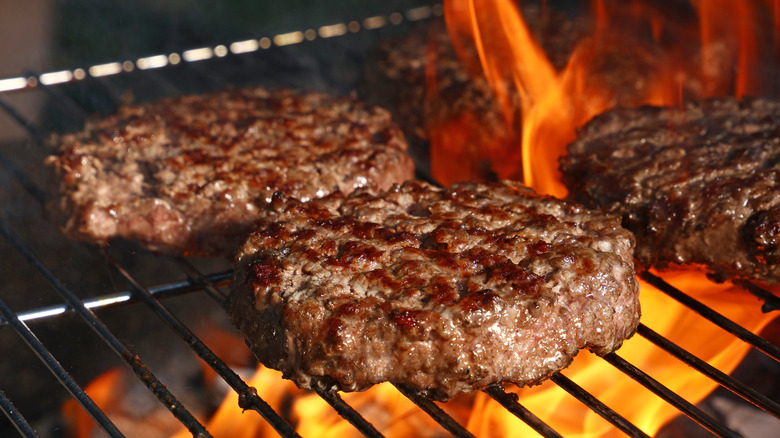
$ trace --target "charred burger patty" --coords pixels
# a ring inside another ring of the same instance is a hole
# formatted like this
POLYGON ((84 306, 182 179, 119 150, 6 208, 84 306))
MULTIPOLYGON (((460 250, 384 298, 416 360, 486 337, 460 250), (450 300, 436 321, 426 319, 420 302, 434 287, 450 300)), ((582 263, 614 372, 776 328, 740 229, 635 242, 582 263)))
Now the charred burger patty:
POLYGON ((569 146, 567 155, 560 160, 564 181, 573 199, 592 208, 599 208, 622 216, 624 226, 634 232, 637 238, 636 258, 645 266, 662 268, 678 266, 701 267, 720 280, 738 277, 762 280, 773 284, 780 279, 780 103, 762 99, 743 99, 721 98, 688 103, 684 108, 643 107, 636 109, 615 109, 598 116, 581 129, 578 139, 569 146))
POLYGON ((122 106, 113 116, 90 121, 83 132, 56 137, 59 151, 47 161, 55 170, 55 209, 68 236, 100 244, 115 238, 133 239, 152 250, 168 253, 231 257, 275 191, 302 200, 323 196, 335 190, 347 192, 360 187, 384 188, 413 177, 413 166, 404 137, 386 110, 365 105, 351 98, 335 98, 316 92, 271 91, 261 88, 227 90, 210 94, 168 98, 152 103, 122 106))
POLYGON ((635 332, 640 313, 632 256, 634 240, 630 233, 620 227, 619 219, 541 195, 510 181, 490 184, 462 183, 445 190, 415 180, 377 194, 364 188, 346 196, 338 192, 306 203, 279 198, 237 254, 235 279, 227 308, 234 323, 245 335, 248 345, 264 365, 278 370, 305 389, 317 382, 346 391, 358 391, 383 381, 409 384, 440 400, 499 382, 536 383, 567 366, 580 349, 588 348, 598 354, 610 353, 635 332))

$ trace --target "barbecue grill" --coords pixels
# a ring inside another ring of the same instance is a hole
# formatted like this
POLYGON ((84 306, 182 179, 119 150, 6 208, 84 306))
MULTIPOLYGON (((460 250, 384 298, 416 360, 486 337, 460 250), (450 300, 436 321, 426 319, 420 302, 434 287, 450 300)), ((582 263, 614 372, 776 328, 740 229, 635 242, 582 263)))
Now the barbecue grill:
MULTIPOLYGON (((173 350, 190 350, 238 395, 240 407, 273 427, 281 436, 299 436, 284 410, 273 409, 211 345, 197 336, 203 315, 217 319, 232 275, 227 262, 157 256, 126 242, 97 249, 65 239, 45 215, 45 180, 38 171, 47 150, 44 139, 50 132, 80 128, 87 114, 112 111, 130 91, 136 100, 256 83, 261 76, 267 85, 299 86, 303 83, 335 92, 350 92, 365 59, 366 49, 381 38, 404 31, 411 25, 442 14, 441 5, 424 5, 332 22, 322 22, 272 33, 125 59, 113 59, 64 71, 26 72, 0 80, 0 106, 7 117, 26 130, 27 138, 4 143, 0 149, 0 235, 3 284, 0 288, 0 370, 5 376, 0 392, 0 407, 8 420, 0 425, 0 435, 16 431, 23 436, 56 436, 57 421, 50 418, 65 400, 75 401, 109 437, 123 435, 110 413, 103 410, 85 393, 86 382, 107 368, 106 363, 125 364, 152 395, 194 436, 212 436, 204 421, 194 414, 186 387, 177 385, 173 350), (14 104, 15 95, 35 92, 45 97, 45 122, 33 122, 14 104), (334 53, 341 54, 337 61, 347 73, 336 79, 320 61, 334 53), (154 331, 142 344, 133 336, 154 331), (27 386, 24 392, 10 386, 27 386)), ((778 337, 760 336, 726 318, 717 308, 709 307, 653 272, 641 272, 640 277, 652 287, 642 293, 666 295, 701 317, 704 324, 712 323, 751 346, 756 361, 767 364, 767 380, 780 378, 778 337)), ((780 417, 779 394, 760 384, 743 382, 706 363, 642 323, 636 337, 643 338, 740 398, 760 417, 780 417)), ((701 426, 692 430, 724 437, 742 436, 745 428, 688 401, 616 351, 602 359, 701 426)), ((641 425, 632 423, 567 376, 565 369, 543 385, 557 385, 628 436, 647 436, 641 425)), ((483 391, 544 437, 556 437, 562 434, 541 415, 531 411, 506 387, 494 386, 483 391)), ((398 391, 454 436, 473 436, 464 425, 446 411, 446 404, 435 403, 411 388, 397 384, 398 391)), ((379 429, 335 392, 323 387, 314 391, 365 436, 383 436, 379 429)), ((778 312, 780 299, 769 291, 742 281, 740 293, 753 295, 764 313, 778 312)))

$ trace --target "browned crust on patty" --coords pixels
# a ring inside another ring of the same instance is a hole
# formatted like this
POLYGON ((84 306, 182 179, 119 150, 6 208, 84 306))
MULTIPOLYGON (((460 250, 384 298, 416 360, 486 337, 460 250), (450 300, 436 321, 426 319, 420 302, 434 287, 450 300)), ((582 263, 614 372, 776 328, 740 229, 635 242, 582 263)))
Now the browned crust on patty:
POLYGON ((60 136, 54 139, 61 149, 46 162, 56 171, 55 207, 62 219, 64 232, 77 239, 101 244, 115 237, 136 240, 149 249, 166 253, 232 257, 244 234, 258 218, 275 192, 303 200, 326 195, 337 189, 346 193, 360 187, 385 188, 413 177, 413 164, 406 152, 407 143, 386 110, 362 104, 351 98, 336 98, 317 92, 271 91, 258 87, 245 89, 231 89, 209 94, 174 97, 146 104, 121 106, 115 115, 90 121, 82 132, 60 136))
POLYGON ((634 333, 640 316, 637 285, 632 262, 633 236, 620 227, 618 219, 536 193, 511 181, 491 184, 461 183, 444 190, 413 180, 375 196, 370 190, 359 190, 348 196, 337 193, 306 203, 277 201, 276 211, 260 224, 237 254, 235 281, 226 307, 234 323, 241 330, 254 354, 267 366, 280 370, 301 387, 310 388, 316 380, 346 391, 362 390, 382 381, 409 384, 440 400, 499 382, 538 383, 569 364, 580 349, 589 348, 600 355, 613 351, 634 333))
POLYGON ((637 238, 636 258, 646 267, 703 269, 717 279, 746 278, 775 283, 780 279, 780 103, 764 99, 747 99, 719 98, 687 103, 684 108, 643 107, 636 109, 619 108, 600 115, 580 130, 579 138, 568 147, 568 155, 560 159, 564 182, 570 190, 570 197, 592 208, 599 208, 622 216, 624 226, 634 232, 637 238))

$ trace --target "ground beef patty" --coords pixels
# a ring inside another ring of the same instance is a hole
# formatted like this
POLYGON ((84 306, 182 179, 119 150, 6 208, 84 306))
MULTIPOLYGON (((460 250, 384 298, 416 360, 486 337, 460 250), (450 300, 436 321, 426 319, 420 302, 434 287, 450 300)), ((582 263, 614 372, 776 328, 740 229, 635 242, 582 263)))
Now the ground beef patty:
POLYGON ((581 348, 589 348, 599 355, 611 352, 634 333, 640 314, 632 256, 634 237, 619 225, 619 219, 549 197, 543 197, 516 183, 459 183, 446 191, 415 180, 377 195, 363 188, 347 196, 337 193, 308 203, 276 201, 275 210, 249 237, 236 256, 237 270, 226 309, 259 360, 307 389, 317 381, 345 391, 358 391, 383 381, 411 384, 439 400, 499 382, 536 383, 568 365, 581 348))
POLYGON ((169 98, 153 103, 120 107, 116 115, 89 122, 83 132, 58 137, 54 140, 61 145, 59 152, 47 160, 57 174, 56 210, 63 216, 64 230, 69 236, 100 244, 116 237, 138 241, 149 249, 168 253, 232 257, 248 231, 275 191, 305 201, 337 190, 348 192, 360 187, 385 188, 413 177, 413 162, 406 152, 407 143, 386 110, 362 104, 351 98, 335 98, 319 93, 300 93, 287 90, 270 92, 262 88, 224 90, 216 93, 169 98))
POLYGON ((727 98, 687 103, 683 109, 651 107, 612 110, 597 117, 580 130, 578 139, 568 147, 568 155, 560 159, 564 181, 575 200, 622 216, 624 226, 634 232, 637 238, 636 258, 646 267, 702 267, 718 280, 736 277, 757 279, 772 283, 780 281, 780 104, 762 99, 738 100, 727 98))

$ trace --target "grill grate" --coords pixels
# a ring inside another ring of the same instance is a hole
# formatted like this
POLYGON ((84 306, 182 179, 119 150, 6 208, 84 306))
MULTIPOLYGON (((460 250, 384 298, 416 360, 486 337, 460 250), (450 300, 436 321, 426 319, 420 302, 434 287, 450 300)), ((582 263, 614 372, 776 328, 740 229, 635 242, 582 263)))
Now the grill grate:
MULTIPOLYGON (((130 290, 83 299, 78 296, 35 253, 28 242, 13 230, 5 214, 0 220, 0 232, 11 247, 0 247, 0 251, 11 251, 22 256, 60 295, 61 303, 18 313, 0 299, 0 330, 12 330, 21 338, 73 398, 109 436, 123 436, 116 425, 93 401, 27 324, 33 321, 44 324, 62 314, 75 314, 87 324, 114 353, 122 359, 157 398, 194 436, 207 437, 210 433, 165 385, 98 317, 95 311, 136 303, 143 304, 231 387, 239 396, 239 404, 242 409, 255 411, 283 437, 299 436, 283 414, 275 410, 162 302, 164 298, 185 294, 204 294, 221 306, 225 298, 223 291, 232 273, 223 271, 204 273, 189 260, 180 258, 172 260, 187 280, 147 286, 124 266, 123 262, 104 249, 92 250, 130 285, 130 290)), ((264 55, 257 52, 275 45, 280 47, 311 39, 307 30, 213 47, 189 50, 178 54, 157 55, 138 59, 113 70, 114 63, 74 70, 55 81, 51 73, 25 75, 24 85, 5 91, 42 89, 63 117, 79 125, 92 109, 73 99, 59 87, 76 86, 105 97, 116 104, 121 98, 123 88, 129 84, 137 88, 151 86, 153 93, 168 94, 181 91, 176 80, 166 76, 169 70, 196 76, 215 88, 233 80, 223 77, 222 50, 229 51, 240 69, 249 70, 264 55)), ((723 373, 641 323, 638 334, 770 415, 780 418, 780 404, 758 391, 723 373)), ((681 411, 717 436, 734 437, 741 435, 690 403, 614 352, 603 359, 681 411)), ((779 362, 780 348, 763 338, 752 333, 653 274, 642 272, 641 277, 657 289, 779 362)), ((648 435, 563 374, 556 374, 551 380, 625 434, 640 437, 648 435)), ((521 404, 516 395, 496 386, 484 390, 488 395, 544 437, 558 437, 562 435, 521 404)), ((396 385, 398 390, 455 437, 474 436, 438 405, 405 385, 396 385)), ((366 437, 381 437, 381 432, 335 392, 320 386, 315 392, 366 437)), ((4 172, 27 192, 33 204, 40 205, 45 201, 43 191, 27 171, 0 150, 1 178, 4 172)), ((39 436, 31 424, 0 388, 0 408, 21 436, 39 436)), ((29 121, 0 92, 0 108, 27 130, 32 142, 42 147, 44 130, 29 121)), ((418 9, 379 18, 398 25, 404 19, 422 19, 441 13, 439 9, 418 9)), ((763 300, 765 312, 779 309, 777 296, 750 283, 743 283, 742 288, 763 300)), ((382 20, 371 17, 362 21, 343 24, 346 29, 375 29, 382 20)), ((335 36, 343 29, 329 25, 311 31, 323 38, 335 36)), ((22 83, 5 80, 0 85, 22 83)), ((1 352, 6 357, 13 352, 1 352)))

